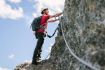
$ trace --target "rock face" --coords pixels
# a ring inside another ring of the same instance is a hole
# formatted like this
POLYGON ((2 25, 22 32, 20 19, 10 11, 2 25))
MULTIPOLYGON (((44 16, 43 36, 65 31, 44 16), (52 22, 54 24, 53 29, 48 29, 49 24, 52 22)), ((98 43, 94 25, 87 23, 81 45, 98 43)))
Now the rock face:
POLYGON ((14 69, 17 70, 93 70, 92 68, 79 61, 74 57, 73 56, 70 52, 71 51, 67 48, 67 44, 72 51, 77 56, 88 64, 88 63, 92 65, 92 67, 94 67, 99 70, 105 70, 105 0, 66 0, 65 2, 65 6, 63 16, 60 21, 60 24, 63 32, 62 34, 60 28, 59 31, 57 38, 56 36, 56 41, 52 48, 51 55, 49 59, 47 60, 42 61, 41 64, 40 64, 36 66, 32 65, 29 63, 24 63, 20 65, 19 65, 14 69), (64 41, 64 37, 66 39, 64 41), (66 40, 66 43, 65 45, 65 41, 66 40))

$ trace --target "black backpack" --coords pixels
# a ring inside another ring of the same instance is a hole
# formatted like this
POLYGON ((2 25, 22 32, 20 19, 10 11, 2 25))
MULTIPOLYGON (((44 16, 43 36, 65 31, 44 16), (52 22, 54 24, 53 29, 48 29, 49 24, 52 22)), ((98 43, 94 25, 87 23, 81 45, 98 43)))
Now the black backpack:
POLYGON ((40 29, 41 16, 36 18, 35 18, 32 23, 31 25, 32 29, 32 31, 38 31, 36 30, 40 29))

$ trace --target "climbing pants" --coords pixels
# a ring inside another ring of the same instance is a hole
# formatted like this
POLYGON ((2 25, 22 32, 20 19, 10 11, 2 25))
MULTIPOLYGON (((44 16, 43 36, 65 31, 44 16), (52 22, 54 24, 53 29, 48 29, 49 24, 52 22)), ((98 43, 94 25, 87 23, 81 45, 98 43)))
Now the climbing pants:
POLYGON ((33 64, 35 64, 37 62, 37 58, 38 60, 41 56, 42 48, 42 44, 43 46, 45 34, 43 33, 35 33, 35 36, 37 40, 38 38, 37 43, 33 54, 32 63, 33 64))

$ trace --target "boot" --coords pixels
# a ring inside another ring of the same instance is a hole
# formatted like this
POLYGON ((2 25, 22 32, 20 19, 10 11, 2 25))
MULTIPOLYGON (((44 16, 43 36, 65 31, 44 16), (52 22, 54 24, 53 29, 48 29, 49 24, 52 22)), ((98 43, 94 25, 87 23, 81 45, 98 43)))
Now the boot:
POLYGON ((38 65, 39 63, 39 61, 38 63, 36 58, 32 63, 34 65, 38 65))
POLYGON ((38 50, 37 59, 39 62, 41 59, 41 54, 42 50, 38 50))

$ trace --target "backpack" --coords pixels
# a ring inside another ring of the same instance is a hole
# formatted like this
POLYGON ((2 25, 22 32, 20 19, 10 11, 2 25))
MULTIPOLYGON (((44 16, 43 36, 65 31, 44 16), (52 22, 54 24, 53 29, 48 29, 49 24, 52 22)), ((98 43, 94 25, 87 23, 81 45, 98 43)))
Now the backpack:
POLYGON ((40 29, 41 16, 36 18, 32 21, 31 28, 32 26, 32 31, 38 31, 36 30, 40 29))

